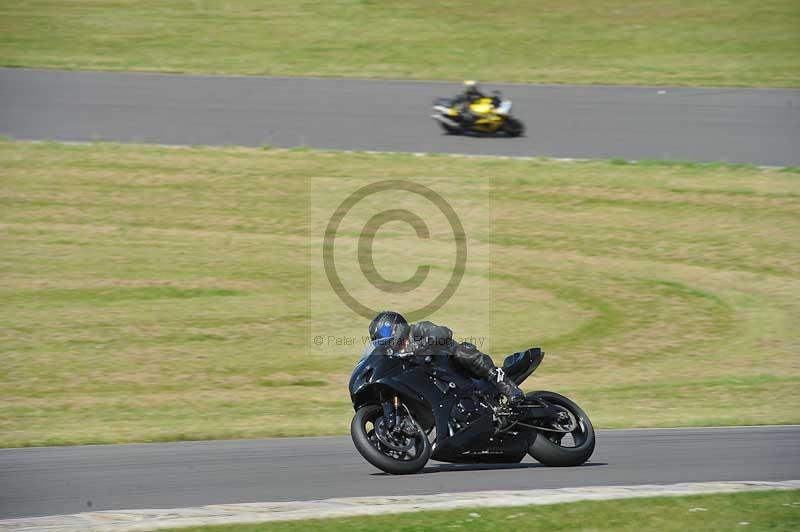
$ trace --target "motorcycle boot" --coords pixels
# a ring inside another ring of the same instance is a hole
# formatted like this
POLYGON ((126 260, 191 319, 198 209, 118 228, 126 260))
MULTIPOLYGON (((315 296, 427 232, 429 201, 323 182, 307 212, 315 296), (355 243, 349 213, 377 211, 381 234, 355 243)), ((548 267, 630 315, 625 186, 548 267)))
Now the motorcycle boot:
POLYGON ((502 369, 496 367, 491 358, 487 355, 483 353, 473 344, 464 342, 457 345, 454 354, 456 361, 473 375, 486 379, 493 383, 501 394, 505 396, 508 400, 509 404, 516 404, 520 402, 524 399, 524 394, 514 382, 508 379, 502 369))
POLYGON ((495 367, 489 374, 490 379, 500 392, 501 394, 505 396, 511 406, 512 405, 518 404, 523 401, 525 396, 521 389, 512 381, 508 379, 502 369, 495 367))

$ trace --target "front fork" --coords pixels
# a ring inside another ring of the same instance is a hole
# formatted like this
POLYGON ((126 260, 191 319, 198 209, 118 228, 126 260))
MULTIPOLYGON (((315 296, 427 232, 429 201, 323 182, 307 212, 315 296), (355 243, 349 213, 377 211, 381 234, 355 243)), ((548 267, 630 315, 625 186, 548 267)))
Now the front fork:
POLYGON ((393 431, 399 422, 399 408, 400 404, 399 397, 395 395, 390 401, 385 401, 382 405, 386 427, 388 431, 393 431))

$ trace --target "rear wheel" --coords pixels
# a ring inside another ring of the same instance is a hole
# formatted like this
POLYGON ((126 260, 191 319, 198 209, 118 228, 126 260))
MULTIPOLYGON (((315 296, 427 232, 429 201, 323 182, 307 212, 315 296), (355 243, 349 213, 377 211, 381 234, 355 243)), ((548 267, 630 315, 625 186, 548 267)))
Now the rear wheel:
POLYGON ((526 394, 526 398, 541 400, 561 408, 564 413, 560 420, 541 424, 542 429, 535 432, 529 448, 529 454, 535 459, 544 465, 557 467, 576 466, 582 464, 590 458, 594 451, 596 439, 592 424, 585 412, 575 403, 569 399, 556 393, 543 391, 526 394))
POLYGON ((524 133, 524 126, 522 122, 512 117, 508 117, 504 125, 503 129, 509 136, 514 137, 522 136, 524 133))
POLYGON ((356 413, 351 423, 351 436, 358 451, 366 460, 376 467, 390 474, 412 474, 421 470, 427 462, 431 453, 431 445, 425 432, 407 415, 400 418, 399 426, 412 427, 416 430, 399 430, 391 431, 387 430, 382 406, 373 404, 361 407, 356 413))

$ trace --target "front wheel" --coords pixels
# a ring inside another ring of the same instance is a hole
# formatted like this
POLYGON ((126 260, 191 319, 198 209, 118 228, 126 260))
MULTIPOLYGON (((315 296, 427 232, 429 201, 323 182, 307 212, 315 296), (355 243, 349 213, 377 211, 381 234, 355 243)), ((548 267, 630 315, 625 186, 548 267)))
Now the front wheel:
POLYGON ((576 403, 565 397, 553 392, 540 391, 526 394, 526 398, 545 402, 558 407, 564 411, 563 418, 556 422, 549 422, 542 425, 542 429, 534 432, 528 453, 535 459, 546 466, 563 467, 580 465, 587 461, 593 453, 596 441, 593 427, 587 415, 576 403))
POLYGON ((403 417, 398 425, 404 426, 406 430, 396 430, 391 432, 386 429, 382 406, 374 404, 361 407, 356 413, 351 423, 351 436, 357 450, 371 464, 387 473, 394 474, 412 474, 421 470, 427 462, 431 453, 431 445, 426 434, 418 424, 408 416, 403 417), (416 430, 407 430, 412 427, 416 430))
POLYGON ((522 136, 524 133, 524 126, 522 122, 512 117, 508 117, 503 127, 504 130, 509 136, 514 137, 522 136))

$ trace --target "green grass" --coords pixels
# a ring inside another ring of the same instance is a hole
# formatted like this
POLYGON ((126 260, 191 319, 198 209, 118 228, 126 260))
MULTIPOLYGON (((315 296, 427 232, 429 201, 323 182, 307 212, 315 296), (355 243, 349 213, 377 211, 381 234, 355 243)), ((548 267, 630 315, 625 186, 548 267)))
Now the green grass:
MULTIPOLYGON (((800 181, 795 173, 725 165, 565 163, 551 161, 225 148, 169 148, 130 145, 0 142, 0 446, 330 434, 345 434, 352 411, 345 386, 361 345, 314 347, 313 334, 365 335, 367 323, 316 288, 320 244, 313 232, 319 217, 310 185, 315 177, 328 176, 318 196, 331 197, 380 178, 414 178, 448 194, 473 239, 468 272, 455 298, 431 318, 451 325, 459 336, 482 335, 495 358, 530 345, 542 345, 549 354, 526 389, 553 389, 576 399, 600 427, 685 426, 800 422, 800 239, 800 181)), ((449 254, 439 252, 439 234, 422 243, 407 226, 388 226, 375 245, 393 256, 393 263, 375 261, 380 272, 402 280, 424 257, 436 282, 448 274, 449 254)), ((383 297, 372 302, 406 311, 416 300, 383 297)), ((344 249, 356 241, 358 232, 343 233, 344 249)), ((362 280, 357 268, 345 280, 362 280)))
POLYGON ((346 531, 351 532, 380 530, 415 531, 465 530, 470 531, 521 530, 533 532, 558 530, 573 531, 663 531, 794 530, 800 529, 800 492, 792 490, 683 497, 668 497, 572 503, 501 508, 478 508, 471 510, 431 511, 370 517, 361 517, 277 522, 252 525, 211 526, 179 529, 188 532, 283 532, 346 531))
POLYGON ((468 78, 521 82, 550 83, 800 87, 800 4, 795 0, 709 0, 702 2, 682 0, 526 0, 470 2, 464 0, 384 2, 359 0, 277 2, 273 0, 76 1, 20 0, 0 3, 0 64, 5 66, 291 76, 320 76, 458 80, 468 78))

